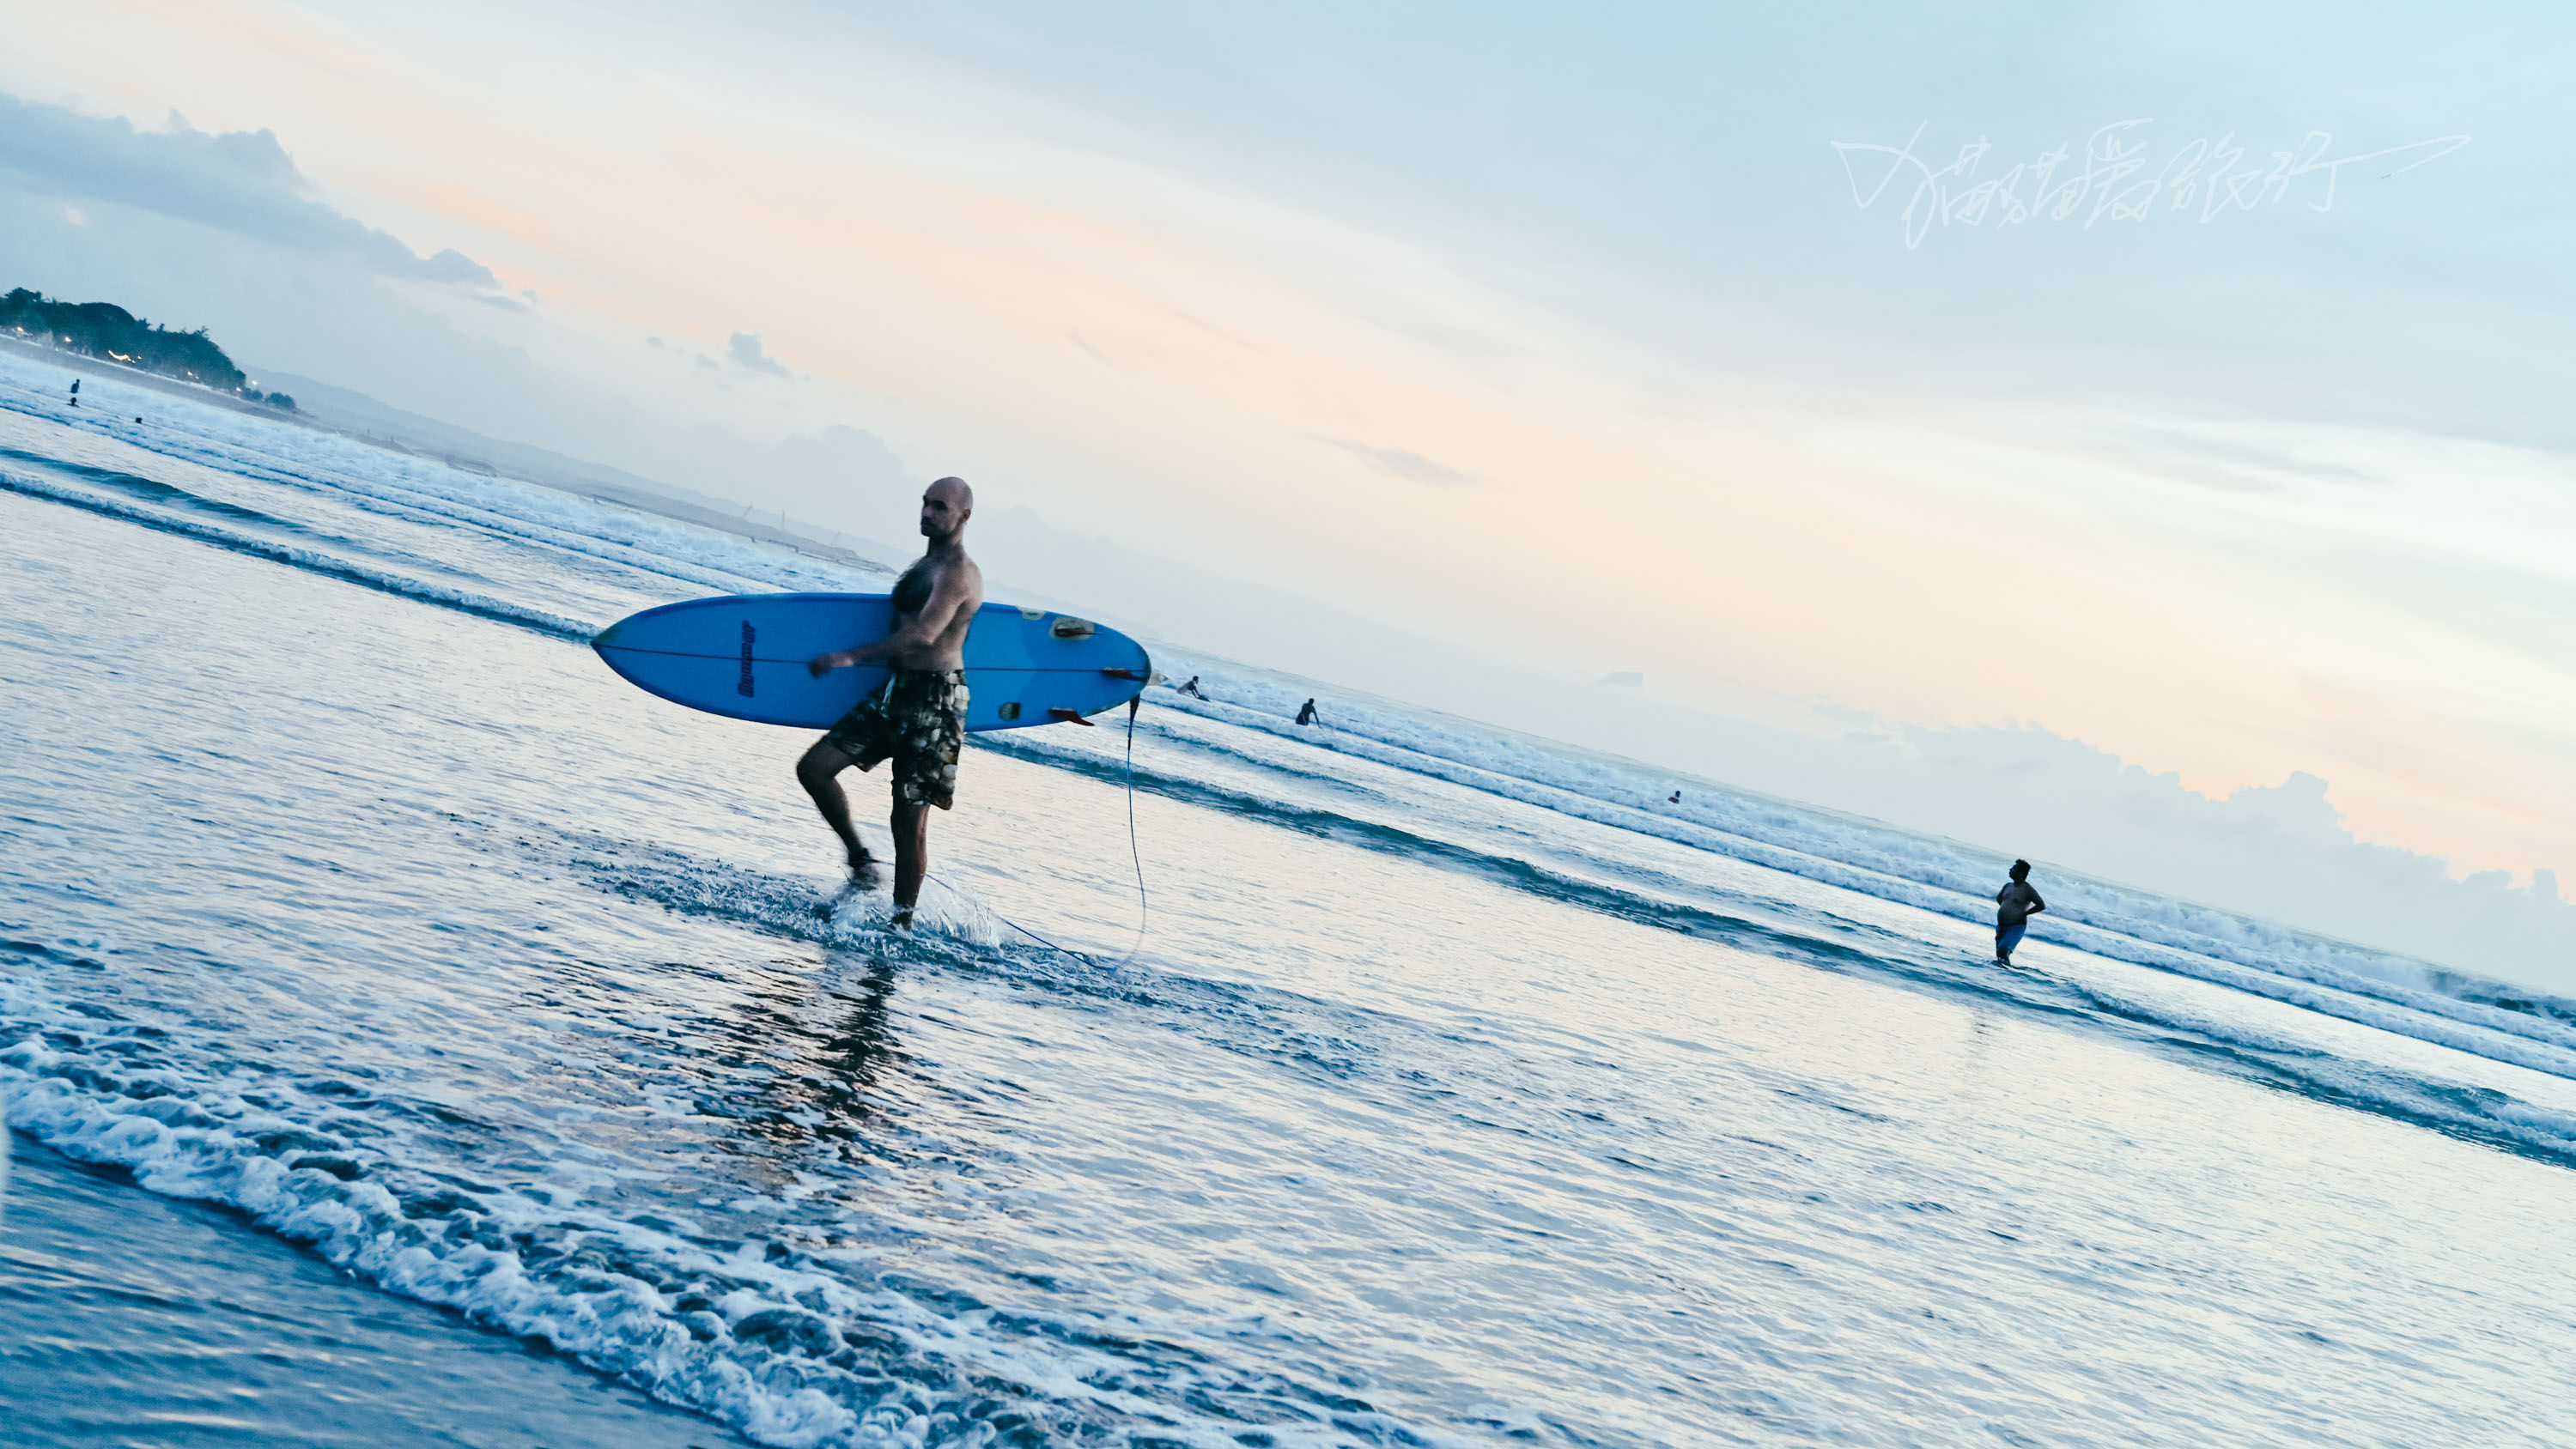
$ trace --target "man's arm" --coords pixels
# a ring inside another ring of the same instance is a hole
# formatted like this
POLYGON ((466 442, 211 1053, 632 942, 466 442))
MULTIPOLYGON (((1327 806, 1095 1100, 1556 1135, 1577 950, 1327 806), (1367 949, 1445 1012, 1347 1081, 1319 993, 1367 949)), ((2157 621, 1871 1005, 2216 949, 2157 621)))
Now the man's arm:
POLYGON ((943 570, 929 600, 911 620, 876 642, 840 652, 820 655, 809 663, 809 671, 817 677, 832 670, 891 658, 908 650, 925 646, 938 639, 972 598, 961 567, 943 570))
POLYGON ((2027 888, 2030 900, 2029 912, 2033 914, 2044 912, 2047 908, 2044 900, 2035 889, 2027 888))

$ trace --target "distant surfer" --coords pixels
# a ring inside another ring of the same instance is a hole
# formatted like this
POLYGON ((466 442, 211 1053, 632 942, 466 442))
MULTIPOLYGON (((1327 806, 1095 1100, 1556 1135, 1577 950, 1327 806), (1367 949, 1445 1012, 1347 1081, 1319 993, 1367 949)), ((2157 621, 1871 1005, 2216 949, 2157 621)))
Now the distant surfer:
POLYGON ((1997 964, 2011 965, 2011 953, 2023 939, 2028 917, 2044 911, 2047 907, 2041 896, 2027 881, 2032 867, 2026 860, 2016 860, 2010 868, 2010 880, 1997 894, 1998 911, 1995 943, 1997 964))
POLYGON ((1668 799, 1668 803, 1673 804, 1680 804, 1682 797, 1680 792, 1677 788, 1668 799))
POLYGON ((1310 697, 1303 705, 1296 717, 1295 722, 1299 727, 1319 723, 1319 716, 1314 699, 1310 697))
POLYGON ((1176 689, 1178 693, 1201 699, 1207 698, 1201 691, 1199 676, 1194 675, 1176 689))
POLYGON ((80 395, 81 380, 75 379, 70 388, 70 406, 76 408, 80 406, 80 395))
POLYGON ((856 706, 801 757, 797 777, 844 845, 855 888, 873 888, 876 865, 853 827, 838 776, 846 768, 870 769, 880 760, 892 758, 892 832, 895 842, 894 925, 908 929, 926 870, 927 809, 951 809, 969 695, 963 664, 964 642, 983 597, 982 573, 963 548, 962 534, 975 506, 972 490, 962 479, 947 476, 932 483, 923 495, 918 529, 929 542, 924 555, 899 578, 892 592, 894 629, 882 640, 814 658, 808 666, 814 675, 882 660, 893 666, 888 683, 856 706))

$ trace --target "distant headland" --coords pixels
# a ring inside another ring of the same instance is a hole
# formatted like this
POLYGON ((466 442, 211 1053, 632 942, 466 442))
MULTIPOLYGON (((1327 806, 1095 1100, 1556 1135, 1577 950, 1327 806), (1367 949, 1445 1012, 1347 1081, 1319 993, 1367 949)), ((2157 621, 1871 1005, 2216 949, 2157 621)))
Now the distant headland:
POLYGON ((182 332, 149 323, 106 301, 75 304, 51 300, 30 289, 17 288, 0 297, 0 326, 25 339, 45 342, 56 348, 191 382, 284 410, 295 411, 294 399, 283 393, 260 393, 203 328, 182 332))

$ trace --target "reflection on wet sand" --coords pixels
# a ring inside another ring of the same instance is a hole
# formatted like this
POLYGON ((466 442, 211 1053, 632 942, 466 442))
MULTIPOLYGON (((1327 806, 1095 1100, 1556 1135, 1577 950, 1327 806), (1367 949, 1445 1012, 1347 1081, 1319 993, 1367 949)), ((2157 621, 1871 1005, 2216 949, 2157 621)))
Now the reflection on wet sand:
POLYGON ((886 1071, 905 1060, 888 1022, 896 981, 892 965, 880 957, 854 958, 834 955, 819 976, 774 976, 769 989, 756 989, 717 1027, 700 1110, 740 1124, 734 1143, 756 1157, 771 1155, 760 1148, 860 1143, 862 1127, 876 1110, 873 1098, 886 1071))

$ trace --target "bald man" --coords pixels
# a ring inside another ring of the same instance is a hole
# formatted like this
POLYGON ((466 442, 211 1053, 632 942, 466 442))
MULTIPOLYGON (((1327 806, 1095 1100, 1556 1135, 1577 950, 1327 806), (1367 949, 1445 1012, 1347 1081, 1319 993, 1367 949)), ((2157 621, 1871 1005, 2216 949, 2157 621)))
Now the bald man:
POLYGON ((865 772, 884 759, 892 758, 895 926, 908 929, 926 870, 927 809, 951 809, 969 694, 963 667, 963 646, 984 594, 981 574, 961 542, 974 506, 973 490, 960 478, 944 477, 932 483, 923 495, 918 528, 929 542, 924 555, 903 574, 893 589, 894 627, 883 640, 814 658, 808 667, 817 677, 837 669, 884 660, 893 666, 887 686, 865 699, 804 753, 797 766, 798 778, 845 847, 854 886, 872 886, 875 864, 855 832, 837 775, 852 765, 865 772))

